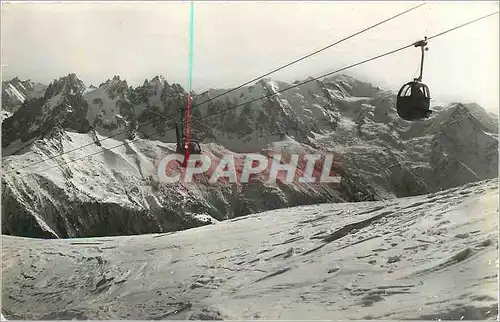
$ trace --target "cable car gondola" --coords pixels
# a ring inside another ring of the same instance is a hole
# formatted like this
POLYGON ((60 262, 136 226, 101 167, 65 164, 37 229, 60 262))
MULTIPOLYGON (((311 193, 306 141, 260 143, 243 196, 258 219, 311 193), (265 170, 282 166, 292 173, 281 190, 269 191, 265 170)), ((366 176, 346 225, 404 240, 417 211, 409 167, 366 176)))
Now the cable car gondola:
POLYGON ((432 112, 430 109, 430 92, 428 87, 422 81, 424 55, 424 51, 428 51, 427 44, 427 36, 425 39, 417 42, 413 45, 416 47, 421 47, 422 57, 421 55, 420 76, 412 81, 404 84, 398 92, 396 106, 398 115, 403 119, 409 121, 414 121, 423 120, 430 117, 432 112))
POLYGON ((186 167, 189 155, 201 154, 201 147, 199 143, 195 140, 190 139, 188 144, 187 139, 183 132, 182 125, 180 130, 178 124, 175 125, 176 131, 176 153, 180 154, 184 156, 184 160, 181 164, 182 167, 186 167))

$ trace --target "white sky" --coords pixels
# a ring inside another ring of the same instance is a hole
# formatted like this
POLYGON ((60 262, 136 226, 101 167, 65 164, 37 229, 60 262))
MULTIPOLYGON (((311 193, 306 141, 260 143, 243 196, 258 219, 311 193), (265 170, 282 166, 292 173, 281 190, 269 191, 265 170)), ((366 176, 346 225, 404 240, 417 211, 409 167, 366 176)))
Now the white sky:
MULTIPOLYGON (((98 85, 116 74, 127 80, 129 84, 135 86, 156 75, 164 75, 170 83, 175 82, 187 87, 188 71, 188 54, 189 2, 39 3, 8 3, 2 2, 2 71, 4 80, 17 76, 47 83, 73 71, 88 85, 98 85)), ((193 89, 199 92, 209 88, 231 88, 411 7, 416 6, 420 2, 357 2, 256 2, 213 2, 195 2, 193 89)), ((424 67, 423 81, 429 85, 432 97, 438 100, 458 100, 475 101, 498 114, 499 78, 499 17, 495 15, 486 19, 442 36, 430 41, 424 67)), ((322 74, 394 49, 498 10, 498 2, 441 2, 429 1, 427 5, 270 76, 275 79, 291 82, 322 74)), ((420 48, 412 48, 352 69, 347 73, 394 91, 414 77, 420 58, 420 48)))

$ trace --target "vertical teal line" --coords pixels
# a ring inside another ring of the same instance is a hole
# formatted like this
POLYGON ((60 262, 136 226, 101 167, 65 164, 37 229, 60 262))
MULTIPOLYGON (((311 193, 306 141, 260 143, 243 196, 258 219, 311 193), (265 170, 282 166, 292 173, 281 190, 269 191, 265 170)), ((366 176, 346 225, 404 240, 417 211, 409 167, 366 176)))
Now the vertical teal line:
POLYGON ((194 1, 191 1, 190 6, 190 16, 189 37, 189 80, 188 78, 189 83, 188 88, 191 93, 192 87, 193 65, 193 58, 194 36, 194 1))
POLYGON ((190 121, 191 97, 192 85, 193 63, 193 58, 194 36, 194 1, 190 1, 190 14, 189 37, 189 61, 188 68, 189 66, 188 87, 187 104, 186 127, 186 142, 188 147, 185 156, 185 163, 189 159, 190 133, 190 121))

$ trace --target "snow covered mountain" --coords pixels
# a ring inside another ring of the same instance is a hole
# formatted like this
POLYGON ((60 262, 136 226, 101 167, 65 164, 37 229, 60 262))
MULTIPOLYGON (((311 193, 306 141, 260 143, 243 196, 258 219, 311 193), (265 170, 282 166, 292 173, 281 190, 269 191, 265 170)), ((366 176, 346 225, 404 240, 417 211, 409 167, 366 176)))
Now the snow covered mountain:
POLYGON ((117 320, 121 319, 150 320, 441 320, 498 320, 498 204, 499 200, 498 179, 493 179, 421 196, 371 202, 313 205, 276 210, 238 218, 217 224, 174 233, 146 235, 56 240, 51 241, 2 235, 2 313, 8 320, 117 320))
POLYGON ((29 80, 21 80, 17 77, 8 81, 2 81, 2 110, 12 113, 18 110, 26 100, 42 97, 47 87, 48 86, 43 84, 29 80))
POLYGON ((48 86, 43 96, 27 100, 24 105, 2 123, 2 148, 5 148, 6 155, 10 153, 9 146, 17 148, 14 152, 23 151, 22 149, 30 147, 34 140, 43 138, 50 137, 59 131, 74 131, 84 133, 89 132, 90 126, 85 118, 87 110, 87 102, 83 99, 82 95, 85 89, 83 82, 77 78, 75 74, 71 74, 56 81, 55 81, 48 86))
POLYGON ((433 107, 436 111, 431 119, 412 123, 401 120, 394 111, 395 95, 344 74, 303 84, 292 84, 266 79, 217 98, 224 90, 211 90, 194 96, 192 132, 202 145, 203 153, 216 161, 227 153, 233 153, 240 162, 243 153, 331 153, 335 155, 334 171, 343 177, 340 184, 317 184, 271 185, 261 180, 251 184, 212 185, 203 180, 190 185, 188 190, 178 185, 166 185, 158 182, 157 168, 162 158, 175 151, 174 123, 179 122, 187 101, 187 94, 181 86, 158 76, 133 89, 117 75, 97 87, 86 87, 74 73, 51 82, 42 97, 32 99, 2 123, 3 170, 2 181, 2 233, 26 236, 61 237, 114 235, 171 231, 203 225, 251 213, 291 206, 328 202, 380 200, 423 194, 498 176, 498 121, 477 105, 454 104, 433 107))

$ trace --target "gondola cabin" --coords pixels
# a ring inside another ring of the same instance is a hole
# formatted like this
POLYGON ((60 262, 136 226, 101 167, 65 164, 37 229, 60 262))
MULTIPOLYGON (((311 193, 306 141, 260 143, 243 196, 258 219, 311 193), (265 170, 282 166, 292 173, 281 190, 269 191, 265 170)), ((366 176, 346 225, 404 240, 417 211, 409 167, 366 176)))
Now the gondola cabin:
POLYGON ((176 153, 186 155, 186 151, 190 150, 189 151, 189 154, 201 154, 201 149, 200 145, 197 141, 193 139, 189 140, 189 145, 187 144, 187 140, 185 136, 181 131, 183 131, 184 130, 178 128, 180 127, 176 124, 176 153))
POLYGON ((416 121, 428 118, 432 112, 430 109, 430 95, 429 88, 423 83, 417 80, 414 80, 402 86, 398 93, 396 106, 398 115, 403 119, 409 121, 416 121))

